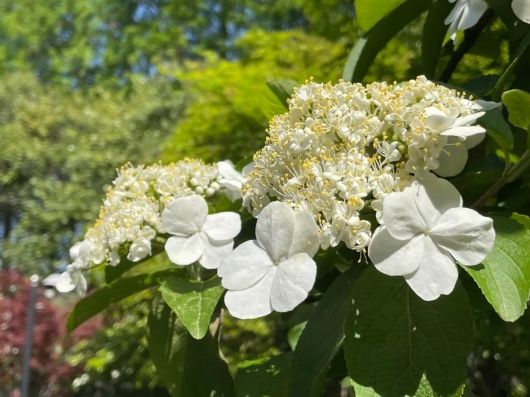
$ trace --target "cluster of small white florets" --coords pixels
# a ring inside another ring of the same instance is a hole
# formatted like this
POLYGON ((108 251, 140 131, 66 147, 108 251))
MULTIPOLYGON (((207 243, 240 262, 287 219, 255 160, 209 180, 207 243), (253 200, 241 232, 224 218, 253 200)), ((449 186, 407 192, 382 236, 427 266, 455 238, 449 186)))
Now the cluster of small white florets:
POLYGON ((108 190, 95 225, 87 231, 84 241, 79 244, 85 244, 81 262, 86 265, 107 262, 112 265, 117 265, 120 261, 120 254, 127 250, 127 260, 138 261, 151 254, 151 242, 159 232, 164 232, 161 227, 160 217, 164 207, 176 198, 189 196, 194 194, 209 197, 221 191, 227 191, 227 179, 222 170, 231 165, 224 162, 213 165, 206 164, 199 160, 189 159, 167 165, 157 164, 137 167, 127 164, 118 171, 118 176, 108 190))
POLYGON ((278 200, 288 203, 292 208, 309 211, 320 225, 321 248, 338 245, 342 240, 350 249, 361 251, 368 246, 371 236, 371 223, 362 217, 369 201, 379 215, 382 199, 389 193, 402 190, 412 182, 412 173, 433 170, 444 176, 455 172, 455 160, 467 160, 466 142, 470 136, 481 138, 485 129, 470 125, 483 114, 481 106, 453 90, 438 85, 422 77, 399 84, 374 83, 365 86, 342 81, 335 85, 309 82, 297 89, 289 101, 289 112, 272 118, 265 146, 254 157, 254 169, 248 175, 242 191, 245 206, 256 216, 270 201, 278 200), (451 161, 444 160, 452 155, 451 161))

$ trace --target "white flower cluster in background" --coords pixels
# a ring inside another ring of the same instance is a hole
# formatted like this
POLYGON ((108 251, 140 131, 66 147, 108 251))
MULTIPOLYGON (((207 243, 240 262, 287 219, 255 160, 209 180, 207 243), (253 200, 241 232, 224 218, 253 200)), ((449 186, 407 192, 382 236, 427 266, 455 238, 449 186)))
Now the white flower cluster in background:
POLYGON ((124 257, 133 262, 139 261, 150 255, 152 242, 156 235, 165 231, 161 223, 161 215, 164 209, 176 199, 193 195, 209 197, 222 192, 232 199, 239 197, 243 178, 234 168, 232 162, 226 161, 211 165, 206 164, 199 160, 187 159, 179 162, 166 165, 158 164, 137 167, 127 164, 118 171, 118 176, 108 190, 96 222, 87 232, 83 240, 72 247, 70 254, 73 261, 61 276, 60 282, 57 286, 60 291, 66 292, 77 288, 81 294, 86 290, 86 284, 81 271, 95 265, 105 262, 113 266, 118 265, 124 257))
POLYGON ((254 169, 249 173, 242 190, 244 204, 255 216, 271 201, 278 200, 286 203, 293 208, 310 212, 319 226, 322 249, 338 245, 342 240, 351 250, 364 251, 371 239, 371 225, 362 215, 369 205, 380 214, 384 197, 391 192, 400 191, 409 186, 415 173, 433 171, 444 176, 455 175, 462 171, 467 159, 467 149, 479 143, 486 130, 473 124, 483 115, 483 106, 455 91, 436 84, 421 76, 416 79, 399 84, 373 83, 365 86, 342 81, 335 85, 309 82, 297 89, 289 101, 289 111, 272 119, 265 146, 254 156, 254 169))

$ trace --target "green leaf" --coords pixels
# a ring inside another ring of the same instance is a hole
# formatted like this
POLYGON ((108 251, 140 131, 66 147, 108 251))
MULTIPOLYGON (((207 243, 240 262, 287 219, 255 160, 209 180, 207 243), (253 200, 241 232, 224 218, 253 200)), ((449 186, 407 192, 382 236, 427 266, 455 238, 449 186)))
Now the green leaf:
POLYGON ((106 309, 110 304, 115 303, 158 284, 167 276, 182 274, 183 270, 173 269, 149 274, 144 274, 126 278, 119 279, 97 290, 90 295, 80 300, 74 307, 67 320, 67 329, 69 333, 81 324, 90 318, 106 309))
POLYGON ((356 0, 355 3, 356 18, 359 25, 365 32, 369 30, 378 22, 406 0, 356 0))
POLYGON ((515 16, 511 8, 511 1, 509 2, 505 0, 485 0, 488 4, 490 8, 492 8, 495 13, 503 22, 508 28, 512 28, 517 18, 515 16))
POLYGON ((504 92, 502 96, 502 101, 508 109, 509 116, 508 118, 511 124, 515 126, 523 129, 526 131, 530 131, 530 93, 517 89, 504 92))
POLYGON ((406 0, 382 19, 374 26, 362 37, 355 44, 347 60, 343 73, 343 79, 349 81, 362 81, 372 63, 377 55, 394 36, 406 25, 418 17, 429 8, 431 1, 425 0, 406 0))
POLYGON ((504 118, 501 108, 497 108, 486 112, 486 114, 479 119, 478 123, 486 129, 489 136, 504 150, 509 150, 513 148, 513 143, 514 139, 512 131, 509 125, 504 118))
POLYGON ((291 96, 294 91, 295 87, 299 86, 300 84, 293 80, 274 80, 270 81, 267 81, 267 85, 274 94, 279 100, 286 109, 288 109, 288 100, 291 96))
POLYGON ((435 0, 428 13, 423 26, 421 52, 424 72, 431 79, 435 77, 436 69, 440 55, 441 50, 448 27, 444 22, 445 19, 454 5, 446 0, 435 0))
POLYGON ((493 249, 484 261, 482 265, 464 268, 478 285, 488 301, 503 320, 508 321, 514 321, 523 315, 530 297, 530 217, 514 213, 510 216, 493 216, 496 239, 493 249))
POLYGON ((459 282, 451 294, 430 302, 423 301, 414 294, 402 277, 389 277, 379 272, 371 265, 359 278, 354 285, 353 302, 346 329, 344 348, 349 375, 357 386, 354 385, 357 397, 379 395, 387 397, 411 395, 458 395, 466 379, 466 359, 473 346, 473 329, 472 314, 466 293, 459 282))
POLYGON ((332 360, 341 346, 344 339, 344 330, 346 321, 351 304, 352 287, 358 274, 359 270, 355 268, 348 271, 339 276, 328 289, 319 303, 314 313, 305 326, 294 350, 289 388, 289 395, 294 397, 299 396, 319 396, 323 378, 332 360))
POLYGON ((152 255, 145 258, 137 262, 133 262, 123 258, 117 266, 106 265, 104 270, 106 283, 108 284, 125 275, 129 276, 144 273, 152 273, 176 267, 168 260, 167 256, 160 255, 164 250, 164 245, 153 241, 152 248, 152 255))
POLYGON ((164 300, 168 305, 177 315, 179 319, 189 332, 194 339, 201 339, 206 335, 211 317, 224 290, 220 283, 220 278, 214 277, 205 281, 193 281, 185 278, 169 277, 160 285, 160 291, 164 300))
POLYGON ((155 300, 148 321, 149 332, 148 337, 148 346, 150 355, 161 381, 165 385, 172 397, 187 397, 234 396, 233 383, 226 364, 219 356, 217 342, 209 334, 201 340, 193 339, 178 322, 170 308, 162 302, 155 300))
POLYGON ((292 353, 284 353, 273 357, 243 362, 239 367, 235 376, 236 397, 287 397, 289 374, 291 363, 292 353))

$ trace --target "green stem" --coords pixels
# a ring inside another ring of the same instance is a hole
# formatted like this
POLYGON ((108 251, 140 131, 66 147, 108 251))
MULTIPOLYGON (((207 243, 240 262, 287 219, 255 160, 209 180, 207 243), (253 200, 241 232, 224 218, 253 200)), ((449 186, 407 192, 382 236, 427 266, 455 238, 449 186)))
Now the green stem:
POLYGON ((472 208, 477 209, 482 208, 489 198, 495 195, 507 184, 512 182, 518 178, 530 165, 530 150, 526 150, 516 164, 505 171, 497 181, 477 200, 473 203, 472 208))

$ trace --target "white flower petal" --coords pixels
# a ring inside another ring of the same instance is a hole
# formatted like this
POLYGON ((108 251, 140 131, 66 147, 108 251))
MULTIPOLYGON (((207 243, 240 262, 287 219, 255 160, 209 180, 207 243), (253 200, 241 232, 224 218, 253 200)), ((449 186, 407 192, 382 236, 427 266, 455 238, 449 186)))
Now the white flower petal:
POLYGON ((488 7, 487 3, 482 0, 466 0, 466 5, 464 8, 461 19, 460 18, 458 29, 461 30, 465 30, 470 28, 474 26, 479 20, 487 9, 488 7))
POLYGON ((419 233, 423 232, 427 226, 419 212, 415 200, 415 195, 412 188, 408 187, 401 192, 394 192, 389 194, 384 198, 383 205, 383 221, 389 232, 393 237, 398 239, 407 240, 419 233))
POLYGON ((227 291, 224 298, 225 305, 232 316, 241 319, 251 319, 261 317, 270 314, 272 311, 270 300, 271 287, 277 271, 277 267, 271 266, 265 276, 250 288, 238 291, 227 291))
POLYGON ((145 258, 146 256, 151 255, 151 244, 150 240, 146 239, 140 239, 132 243, 128 254, 127 259, 132 262, 137 262, 145 258))
POLYGON ((256 237, 258 242, 262 245, 273 260, 278 260, 280 257, 287 256, 291 245, 294 228, 294 219, 293 210, 287 204, 275 201, 269 204, 262 210, 258 216, 256 228, 256 237))
POLYGON ((233 245, 233 241, 229 241, 228 243, 215 244, 215 242, 210 241, 207 236, 202 237, 203 243, 203 253, 199 260, 200 264, 207 269, 216 269, 220 266, 223 261, 232 251, 233 245))
POLYGON ((208 207, 206 202, 202 196, 196 195, 178 198, 169 203, 163 211, 161 217, 161 225, 164 231, 171 234, 179 236, 188 236, 200 230, 206 220, 208 213, 208 207))
POLYGON ((459 117, 455 120, 454 127, 463 126, 468 126, 484 115, 485 115, 485 111, 480 111, 482 112, 478 112, 470 114, 465 116, 459 117))
POLYGON ((438 175, 444 177, 449 177, 457 175, 462 172, 467 162, 468 156, 467 148, 463 142, 457 142, 444 146, 444 147, 438 158, 439 166, 433 171, 438 175))
POLYGON ((183 237, 175 236, 171 237, 166 241, 165 250, 171 262, 180 265, 188 265, 197 261, 203 253, 203 243, 198 232, 188 237, 183 237))
POLYGON ((458 270, 450 255, 441 251, 430 238, 424 238, 424 253, 419 268, 412 274, 405 276, 405 280, 414 292, 421 298, 426 301, 431 301, 437 299, 441 294, 446 295, 452 292, 456 283, 458 276, 458 270))
POLYGON ((454 125, 456 119, 449 116, 439 109, 435 107, 430 107, 425 109, 426 117, 426 125, 435 130, 438 131, 446 130, 454 125))
POLYGON ((417 270, 423 255, 423 241, 425 238, 423 234, 418 235, 409 240, 398 240, 393 238, 384 226, 380 226, 374 233, 368 248, 368 255, 371 260, 378 271, 390 276, 407 275, 412 273, 417 270))
POLYGON ((59 277, 55 286, 58 292, 63 293, 65 293, 73 291, 76 287, 76 286, 69 272, 65 271, 59 277))
POLYGON ((81 272, 78 274, 79 280, 78 278, 76 289, 77 293, 81 296, 83 296, 85 295, 88 288, 87 280, 86 279, 82 273, 81 272))
POLYGON ((315 282, 317 269, 314 260, 305 253, 301 253, 295 255, 280 263, 274 280, 271 289, 270 298, 272 307, 275 311, 282 312, 286 312, 292 310, 306 299, 315 282))
POLYGON ((485 133, 481 133, 483 134, 478 134, 467 137, 464 142, 465 147, 469 150, 469 149, 473 148, 479 144, 483 141, 486 135, 485 133))
POLYGON ((294 227, 292 241, 289 251, 289 257, 299 253, 305 253, 311 257, 315 255, 319 248, 320 243, 319 240, 318 227, 312 215, 305 211, 294 211, 294 227))
POLYGON ((437 245, 449 251, 456 260, 463 265, 472 266, 481 263, 491 250, 495 239, 495 233, 492 219, 483 216, 473 210, 466 208, 453 208, 444 213, 440 218, 436 226, 432 229, 430 234, 437 245))
POLYGON ((421 179, 421 183, 413 183, 411 188, 415 189, 415 203, 419 212, 429 227, 430 228, 435 225, 438 218, 449 209, 462 206, 462 198, 456 188, 448 181, 442 178, 438 178, 432 174, 424 174, 421 179))
POLYGON ((462 138, 466 138, 474 136, 480 134, 484 134, 486 130, 480 126, 456 126, 446 130, 440 133, 440 135, 445 136, 453 136, 462 138))
POLYGON ((519 19, 527 24, 530 24, 530 1, 528 0, 513 0, 512 4, 511 5, 512 9, 515 14, 519 19))
POLYGON ((229 160, 225 160, 223 161, 219 161, 217 164, 220 177, 226 179, 236 181, 240 181, 240 185, 242 181, 242 176, 235 168, 234 164, 229 160))
POLYGON ((240 215, 234 212, 222 212, 214 214, 208 215, 202 229, 212 241, 226 241, 231 240, 238 235, 241 230, 241 220, 240 215))
POLYGON ((222 285, 226 288, 232 290, 240 290, 248 288, 259 281, 269 270, 273 266, 273 262, 264 249, 259 246, 255 240, 244 242, 233 250, 232 253, 225 258, 218 270, 218 274, 222 279, 222 285))

